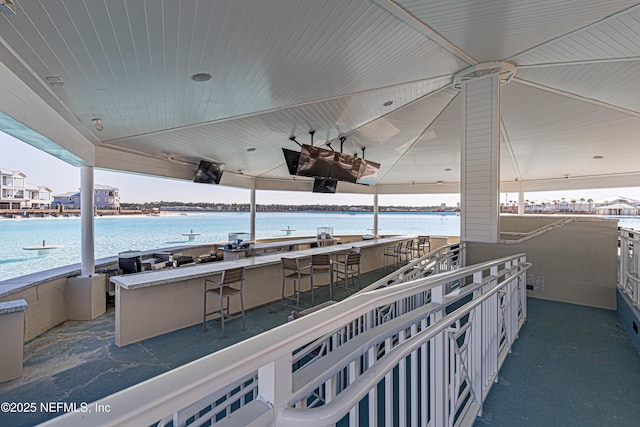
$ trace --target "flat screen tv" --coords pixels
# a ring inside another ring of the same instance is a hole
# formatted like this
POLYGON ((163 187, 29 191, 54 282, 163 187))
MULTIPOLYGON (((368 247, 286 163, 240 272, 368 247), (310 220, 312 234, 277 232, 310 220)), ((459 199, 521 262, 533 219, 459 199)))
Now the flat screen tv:
POLYGON ((380 164, 378 163, 366 160, 367 161, 363 161, 363 166, 359 175, 356 181, 357 184, 370 185, 376 185, 378 174, 380 168, 380 164))
POLYGON ((222 163, 218 163, 202 160, 199 165, 194 178, 194 182, 198 183, 215 184, 219 184, 225 165, 222 163))
POLYGON ((317 193, 336 193, 337 187, 337 180, 329 178, 314 178, 314 184, 312 192, 317 193))
POLYGON ((336 152, 334 155, 334 160, 329 175, 331 178, 343 181, 355 183, 361 172, 361 168, 363 167, 363 163, 362 159, 346 154, 336 152))
POLYGON ((284 148, 282 148, 285 159, 285 162, 290 175, 297 175, 300 156, 300 152, 295 151, 284 148))
POLYGON ((316 177, 328 177, 334 160, 334 151, 329 150, 307 145, 303 145, 301 151, 297 171, 298 176, 316 177))

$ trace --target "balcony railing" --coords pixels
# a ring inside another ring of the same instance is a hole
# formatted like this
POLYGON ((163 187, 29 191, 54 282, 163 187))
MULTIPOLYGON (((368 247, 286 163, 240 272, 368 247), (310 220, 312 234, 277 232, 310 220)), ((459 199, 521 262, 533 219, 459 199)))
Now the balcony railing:
POLYGON ((526 317, 526 271, 530 266, 524 254, 520 254, 357 294, 343 301, 156 377, 89 405, 93 408, 109 408, 109 412, 71 413, 45 423, 51 426, 120 425, 197 426, 210 423, 215 426, 241 425, 308 426, 332 425, 342 420, 350 425, 391 425, 395 419, 401 425, 472 425, 526 317), (313 342, 316 350, 299 359, 298 354, 309 349, 313 342))
POLYGON ((618 288, 630 298, 635 307, 640 307, 640 232, 630 229, 621 228, 619 232, 619 263, 618 288))

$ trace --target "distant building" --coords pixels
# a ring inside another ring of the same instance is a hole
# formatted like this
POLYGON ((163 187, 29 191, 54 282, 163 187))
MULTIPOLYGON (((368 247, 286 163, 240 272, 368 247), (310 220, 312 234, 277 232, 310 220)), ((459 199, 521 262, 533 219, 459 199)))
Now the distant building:
POLYGON ((600 206, 596 208, 596 213, 599 215, 627 216, 637 216, 639 212, 639 208, 635 206, 625 203, 615 203, 608 205, 600 206))
POLYGON ((51 204, 51 195, 52 191, 49 187, 32 185, 26 182, 27 175, 22 172, 9 170, 0 168, 0 209, 44 208, 49 208, 51 204))
MULTIPOLYGON (((119 189, 117 188, 98 184, 94 186, 94 207, 101 209, 116 209, 120 207, 119 189)), ((68 192, 63 194, 55 195, 53 198, 52 207, 63 206, 68 209, 80 209, 81 205, 80 196, 80 191, 76 192, 68 192)))

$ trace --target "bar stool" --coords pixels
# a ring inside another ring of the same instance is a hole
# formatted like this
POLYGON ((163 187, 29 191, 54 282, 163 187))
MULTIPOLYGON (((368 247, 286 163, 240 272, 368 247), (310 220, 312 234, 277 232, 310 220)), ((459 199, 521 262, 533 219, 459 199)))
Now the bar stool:
POLYGON ((223 338, 225 335, 225 320, 230 320, 241 315, 242 317, 243 331, 246 327, 245 322, 245 316, 242 291, 244 279, 244 267, 233 269, 223 271, 219 282, 212 279, 204 279, 204 299, 203 322, 203 331, 207 330, 206 325, 207 317, 214 314, 218 314, 221 322, 223 338), (240 295, 241 312, 232 314, 229 311, 229 302, 231 296, 240 295), (212 295, 219 298, 219 309, 207 313, 207 295, 212 295), (229 285, 240 283, 238 288, 229 285), (223 303, 226 298, 226 307, 223 303))
POLYGON ((391 247, 384 248, 384 263, 385 271, 387 268, 394 269, 400 266, 400 250, 401 252, 403 242, 401 241, 391 247))
POLYGON ((334 274, 333 269, 333 263, 330 255, 324 254, 311 255, 310 273, 312 304, 313 305, 313 301, 314 277, 318 275, 328 274, 330 276, 330 280, 329 284, 330 288, 330 300, 334 299, 333 298, 333 278, 334 274))
MULTIPOLYGON (((286 297, 286 299, 295 299, 296 303, 295 308, 299 311, 300 290, 302 278, 310 277, 310 272, 304 271, 310 269, 311 265, 308 265, 301 267, 298 258, 289 258, 281 257, 282 277, 283 275, 282 284, 282 297, 281 302, 284 307, 285 303, 285 288, 287 280, 293 281, 294 293, 294 297, 286 297)), ((313 284, 311 281, 311 288, 312 300, 313 298, 313 284)))
POLYGON ((399 256, 399 260, 401 264, 403 262, 402 257, 404 254, 404 262, 408 264, 411 260, 411 256, 413 252, 413 239, 405 241, 400 243, 404 243, 400 245, 399 256))
POLYGON ((412 251, 416 253, 417 253, 418 258, 419 257, 426 255, 429 251, 430 253, 430 237, 428 236, 418 236, 418 238, 417 243, 413 246, 412 251))
POLYGON ((336 274, 336 279, 344 278, 345 290, 348 295, 348 281, 350 277, 355 288, 355 280, 357 277, 359 290, 361 287, 361 282, 360 263, 361 255, 359 252, 359 248, 352 248, 345 256, 344 262, 334 261, 334 270, 336 274))

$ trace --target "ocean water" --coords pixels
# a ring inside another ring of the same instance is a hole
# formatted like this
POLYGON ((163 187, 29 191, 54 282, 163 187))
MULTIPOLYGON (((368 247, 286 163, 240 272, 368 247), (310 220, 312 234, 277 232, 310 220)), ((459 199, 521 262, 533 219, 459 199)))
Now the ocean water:
MULTIPOLYGON (((95 255, 97 259, 116 255, 120 252, 128 250, 148 250, 171 246, 189 244, 187 237, 180 235, 191 231, 201 233, 193 243, 227 241, 229 232, 250 232, 250 213, 190 213, 182 215, 95 217, 95 255)), ((58 218, 0 219, 0 281, 36 272, 80 262, 80 217, 58 218), (22 247, 41 245, 44 240, 48 244, 63 245, 63 248, 51 250, 48 255, 38 255, 37 251, 26 251, 22 247)), ((259 213, 256 217, 256 233, 258 238, 286 235, 285 229, 291 229, 291 236, 306 236, 315 235, 318 227, 333 227, 335 234, 367 234, 372 232, 373 213, 333 213, 321 212, 289 213, 259 213)), ((379 213, 379 234, 425 234, 458 236, 460 224, 459 217, 452 213, 379 213)))

